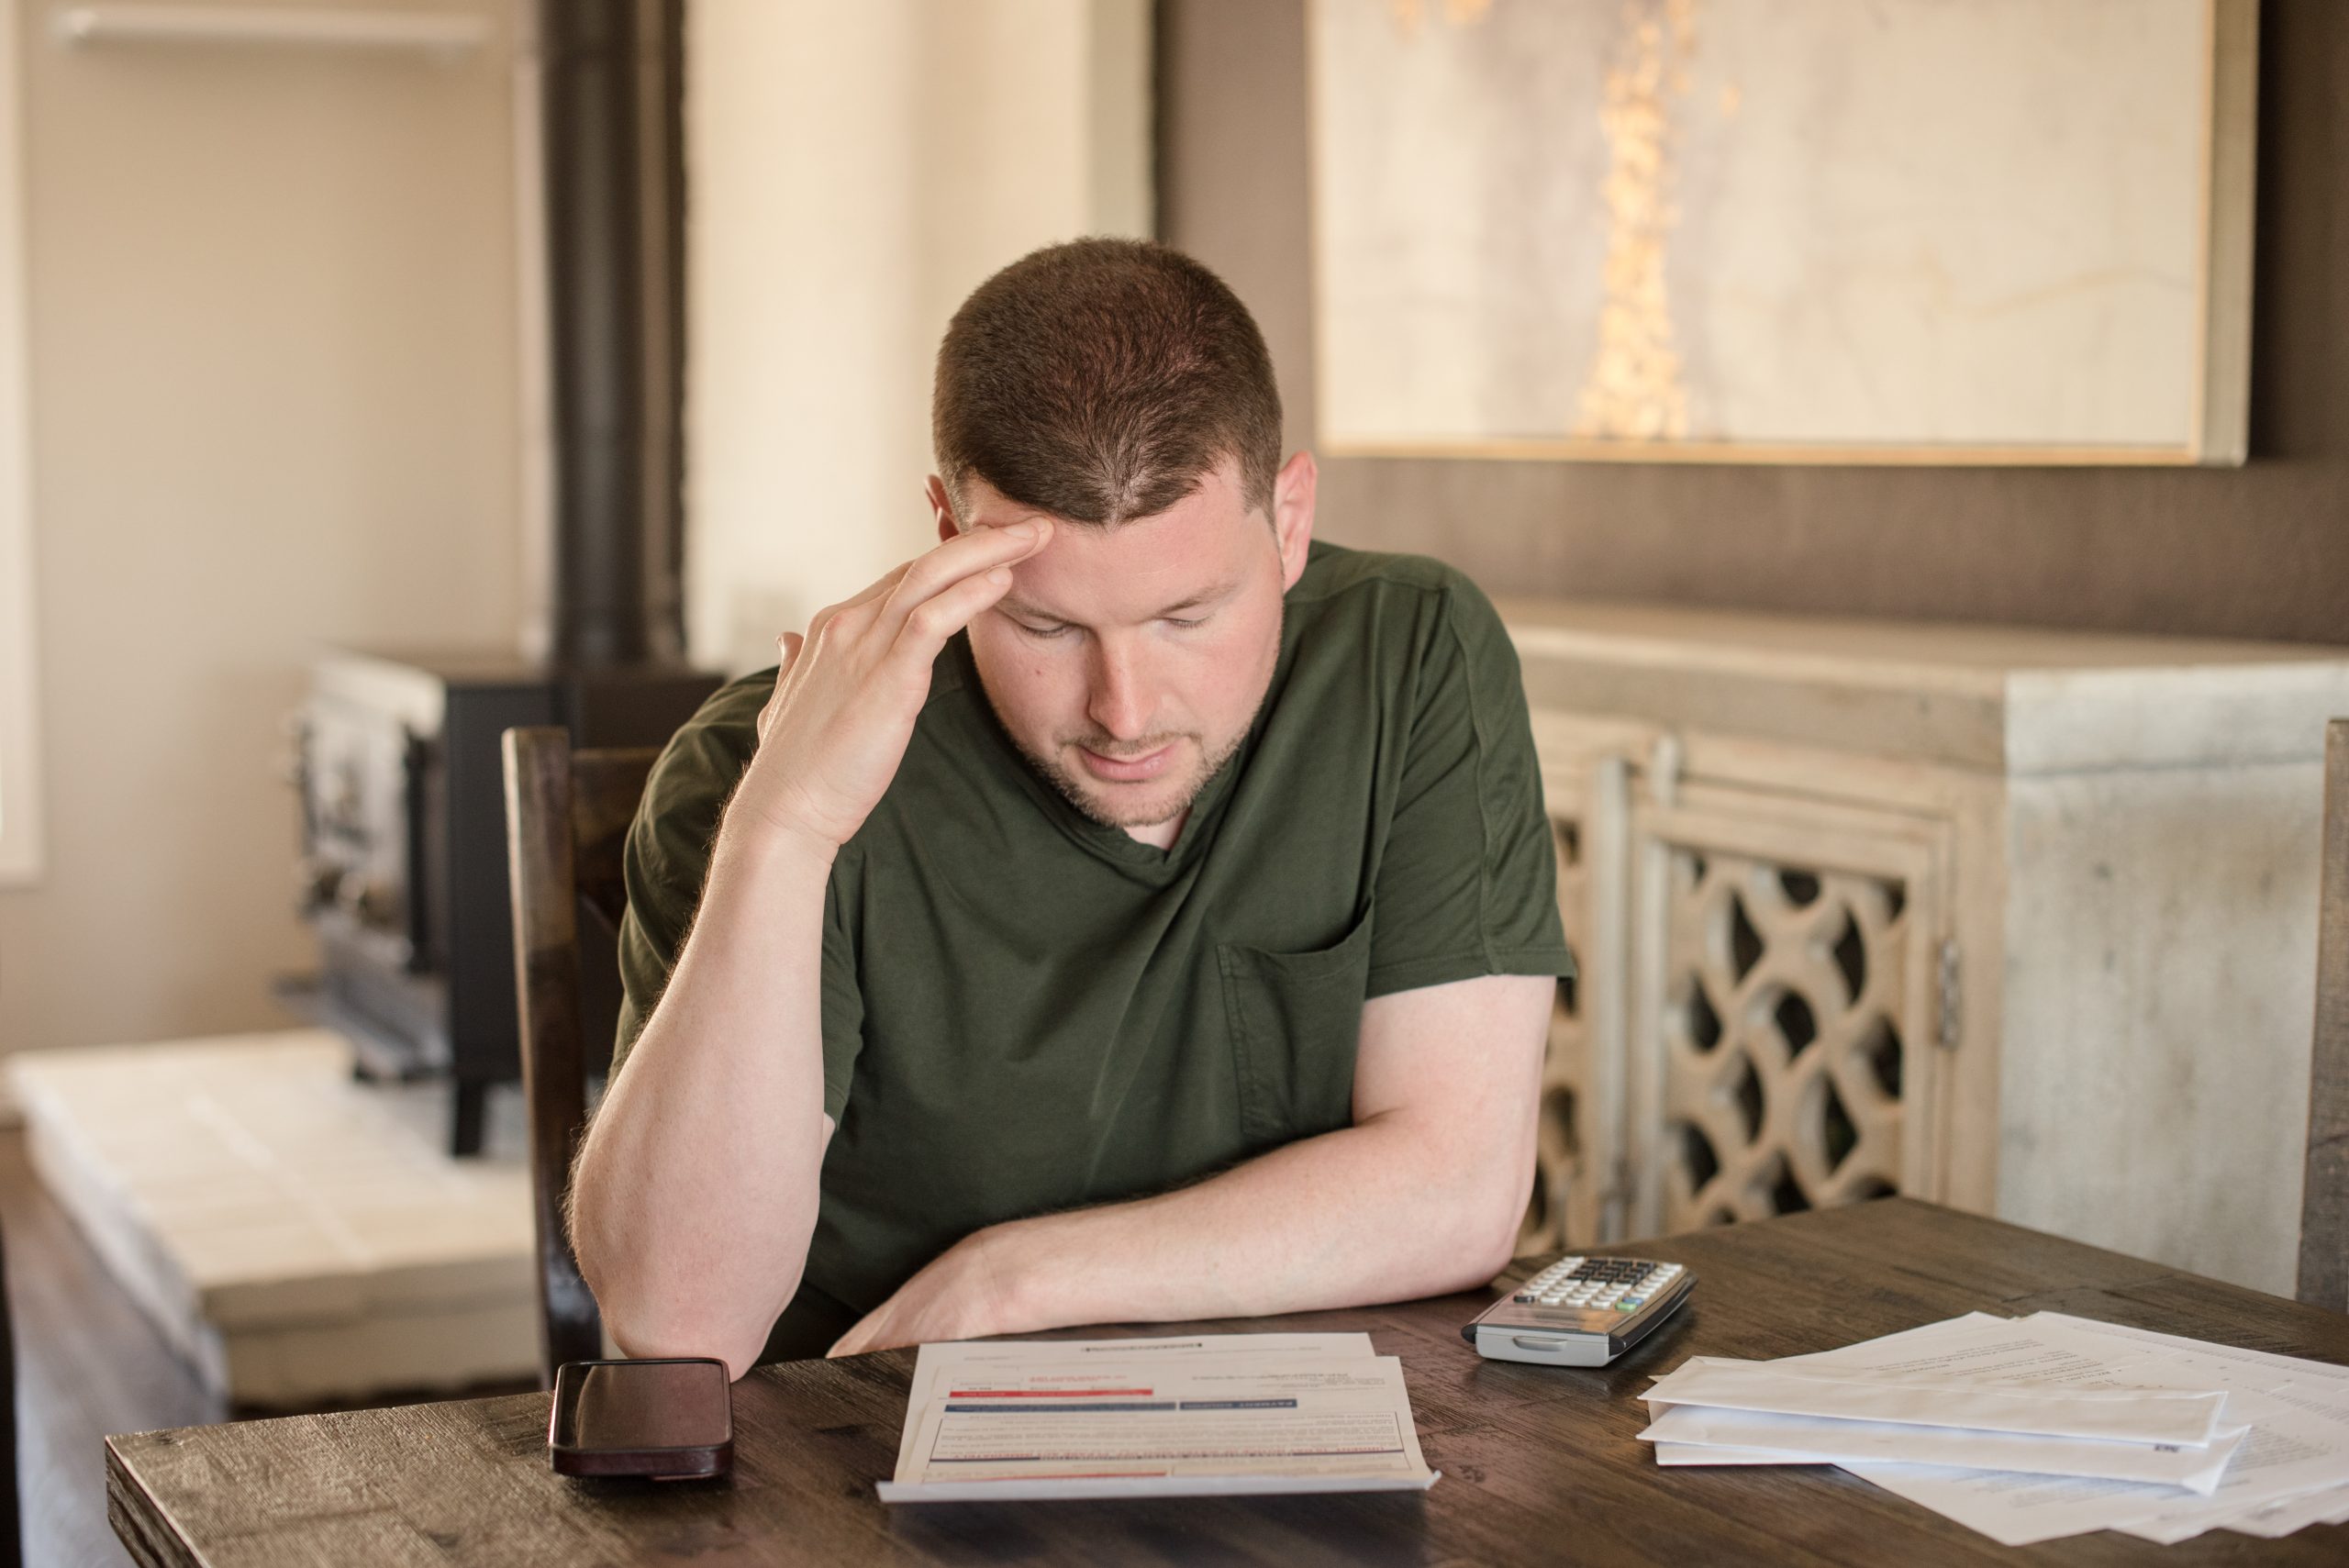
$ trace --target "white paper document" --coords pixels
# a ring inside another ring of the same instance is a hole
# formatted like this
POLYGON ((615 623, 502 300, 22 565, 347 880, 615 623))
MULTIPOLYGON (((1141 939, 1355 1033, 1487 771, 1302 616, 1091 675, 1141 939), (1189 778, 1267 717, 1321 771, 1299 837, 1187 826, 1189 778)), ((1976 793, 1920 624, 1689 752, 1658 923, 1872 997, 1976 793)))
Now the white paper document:
POLYGON ((895 1479, 878 1486, 884 1502, 908 1502, 1425 1489, 1437 1478, 1421 1457, 1398 1360, 1374 1355, 1366 1336, 1266 1334, 1162 1340, 958 1343, 923 1346, 918 1360, 895 1479))
POLYGON ((2223 1519, 2223 1528, 2269 1539, 2284 1537, 2310 1525, 2349 1523, 2349 1485, 2319 1490, 2260 1505, 2223 1519))
POLYGON ((2018 1546, 2110 1528, 2164 1542, 2188 1539, 2264 1505, 2327 1486, 2343 1473, 2344 1452, 2339 1445, 2310 1444, 2306 1432, 2288 1430, 2260 1416, 2215 1494, 2203 1497, 2172 1487, 2019 1473, 1900 1465, 1847 1464, 1850 1472, 2009 1545, 2018 1546))
MULTIPOLYGON (((1846 1465, 1853 1473, 2012 1546, 2110 1528, 2161 1541, 2183 1540, 2268 1504, 2349 1483, 2349 1412, 2280 1384, 2258 1393, 2256 1385, 2274 1381, 2276 1367, 2241 1359, 2165 1350, 2162 1366, 2132 1369, 2138 1376, 2158 1372, 2202 1379, 2210 1386, 2234 1385, 2228 1412, 2251 1423, 2251 1432, 2211 1496, 2200 1496, 2170 1487, 2017 1473, 1905 1466, 1846 1465)), ((2319 1385, 2330 1396, 2332 1378, 2323 1377, 2319 1385)))
POLYGON ((2327 1388, 2313 1391, 2288 1384, 2260 1395, 2244 1396, 2243 1407, 2254 1421, 2253 1439, 2230 1470, 2218 1493, 2208 1499, 2164 1499, 2149 1511, 2134 1510, 2114 1528, 2160 1542, 2184 1540, 2213 1528, 2237 1528, 2236 1522, 2273 1505, 2349 1484, 2349 1407, 2343 1407, 2336 1391, 2327 1388))
POLYGON ((1344 1333, 1273 1333, 1090 1341, 956 1341, 923 1345, 918 1351, 898 1454, 897 1476, 906 1476, 919 1428, 915 1416, 942 1393, 1019 1392, 1027 1395, 1092 1387, 1144 1386, 1161 1364, 1205 1356, 1234 1357, 1225 1374, 1310 1384, 1325 1371, 1315 1364, 1271 1366, 1266 1357, 1309 1364, 1330 1357, 1369 1359, 1375 1356, 1367 1332, 1344 1333))
POLYGON ((2204 1396, 2223 1385, 2181 1384, 2163 1368, 2166 1352, 2160 1346, 2081 1336, 2074 1322, 2045 1315, 2010 1320, 1976 1313, 1835 1350, 1758 1363, 1696 1357, 1650 1389, 1651 1396, 1695 1368, 1759 1366, 1778 1373, 1868 1384, 1879 1387, 1970 1387, 2006 1395, 2064 1396, 2121 1390, 2132 1396, 2151 1387, 2204 1396))
POLYGON ((2181 1540, 2215 1527, 2269 1536, 2349 1517, 2349 1368, 2111 1325, 2054 1312, 2010 1320, 1976 1314, 1837 1350, 1764 1363, 1695 1357, 1647 1390, 1654 1419, 1644 1433, 1663 1465, 1830 1462, 2013 1547, 2106 1528, 2157 1541, 2181 1540))

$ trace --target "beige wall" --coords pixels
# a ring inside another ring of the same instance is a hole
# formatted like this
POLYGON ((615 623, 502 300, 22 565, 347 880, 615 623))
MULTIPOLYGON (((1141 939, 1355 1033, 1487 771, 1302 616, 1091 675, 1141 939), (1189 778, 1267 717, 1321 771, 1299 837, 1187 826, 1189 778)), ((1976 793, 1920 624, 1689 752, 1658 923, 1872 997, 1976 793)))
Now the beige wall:
POLYGON ((284 1022, 264 992, 271 974, 306 966, 310 949, 290 909, 295 806, 276 771, 310 650, 326 641, 513 641, 517 618, 515 271, 508 41, 512 0, 432 0, 429 10, 475 9, 497 18, 497 44, 461 63, 244 47, 60 48, 46 36, 47 4, 20 6, 41 770, 47 792, 47 870, 36 886, 0 889, 0 1046, 7 1050, 199 1033, 284 1022))
MULTIPOLYGON (((310 651, 322 643, 515 643, 540 595, 520 463, 511 43, 520 0, 403 0, 415 9, 481 11, 496 22, 496 43, 461 63, 237 47, 58 48, 37 5, 21 17, 39 692, 48 869, 35 885, 0 889, 0 1050, 157 1038, 283 1022, 266 983, 312 960, 290 901, 296 815, 276 771, 310 651)), ((1035 245, 1083 232, 1138 230, 1149 216, 1147 0, 699 0, 689 41, 691 618, 700 656, 741 667, 769 658, 774 634, 924 544, 929 359, 951 309, 985 273, 1035 245)))
MULTIPOLYGON (((15 113, 0 112, 0 886, 22 884, 41 869, 42 814, 35 743, 33 673, 34 639, 23 270, 20 122, 15 113)), ((14 105, 20 95, 15 0, 0 0, 0 106, 14 105)))
POLYGON ((696 658, 736 670, 772 662, 774 638, 934 540, 920 489, 929 469, 928 406, 931 354, 952 308, 988 272, 1038 245, 1089 232, 1139 232, 1149 212, 1146 4, 1137 0, 703 0, 689 8, 687 95, 689 357, 686 391, 688 630, 696 658))

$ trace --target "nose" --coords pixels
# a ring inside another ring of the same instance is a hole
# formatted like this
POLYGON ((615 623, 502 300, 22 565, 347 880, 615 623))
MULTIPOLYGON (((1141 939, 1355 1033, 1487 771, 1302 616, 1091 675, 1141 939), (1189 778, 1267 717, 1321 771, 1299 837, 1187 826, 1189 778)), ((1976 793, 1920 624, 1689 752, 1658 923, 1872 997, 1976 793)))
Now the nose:
POLYGON ((1118 740, 1131 741, 1147 736, 1154 705, 1140 664, 1139 651, 1126 639, 1097 636, 1087 708, 1088 717, 1100 730, 1118 740))

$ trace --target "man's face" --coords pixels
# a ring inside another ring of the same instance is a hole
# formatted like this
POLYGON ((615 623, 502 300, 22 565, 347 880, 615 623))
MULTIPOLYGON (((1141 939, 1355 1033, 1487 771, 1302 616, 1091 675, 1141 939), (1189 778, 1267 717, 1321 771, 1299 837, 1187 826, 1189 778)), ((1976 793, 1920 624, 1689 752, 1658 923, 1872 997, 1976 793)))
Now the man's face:
MULTIPOLYGON (((1163 847, 1171 844, 1194 798, 1242 741, 1269 686, 1279 648, 1283 595, 1302 571, 1310 533, 1315 473, 1310 454, 1297 453, 1279 473, 1271 518, 1244 504, 1236 460, 1226 458, 1182 501, 1156 515, 1108 528, 1059 522, 1046 547, 1016 567, 1008 594, 969 625, 969 639, 985 690, 1001 723, 1027 759, 1088 817, 1163 847)), ((974 478, 966 485, 964 526, 996 528, 1040 516, 974 478)), ((930 492, 943 538, 957 527, 936 479, 930 492)))

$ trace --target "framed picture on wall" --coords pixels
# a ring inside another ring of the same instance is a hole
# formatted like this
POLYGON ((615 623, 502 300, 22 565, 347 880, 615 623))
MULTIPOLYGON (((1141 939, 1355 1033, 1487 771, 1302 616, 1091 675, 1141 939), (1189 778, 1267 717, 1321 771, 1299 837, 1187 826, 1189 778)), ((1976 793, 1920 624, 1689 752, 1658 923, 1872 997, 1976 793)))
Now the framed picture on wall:
POLYGON ((1309 0, 1318 396, 1323 449, 1342 454, 1686 462, 2232 465, 2245 458, 2257 0, 1309 0))

